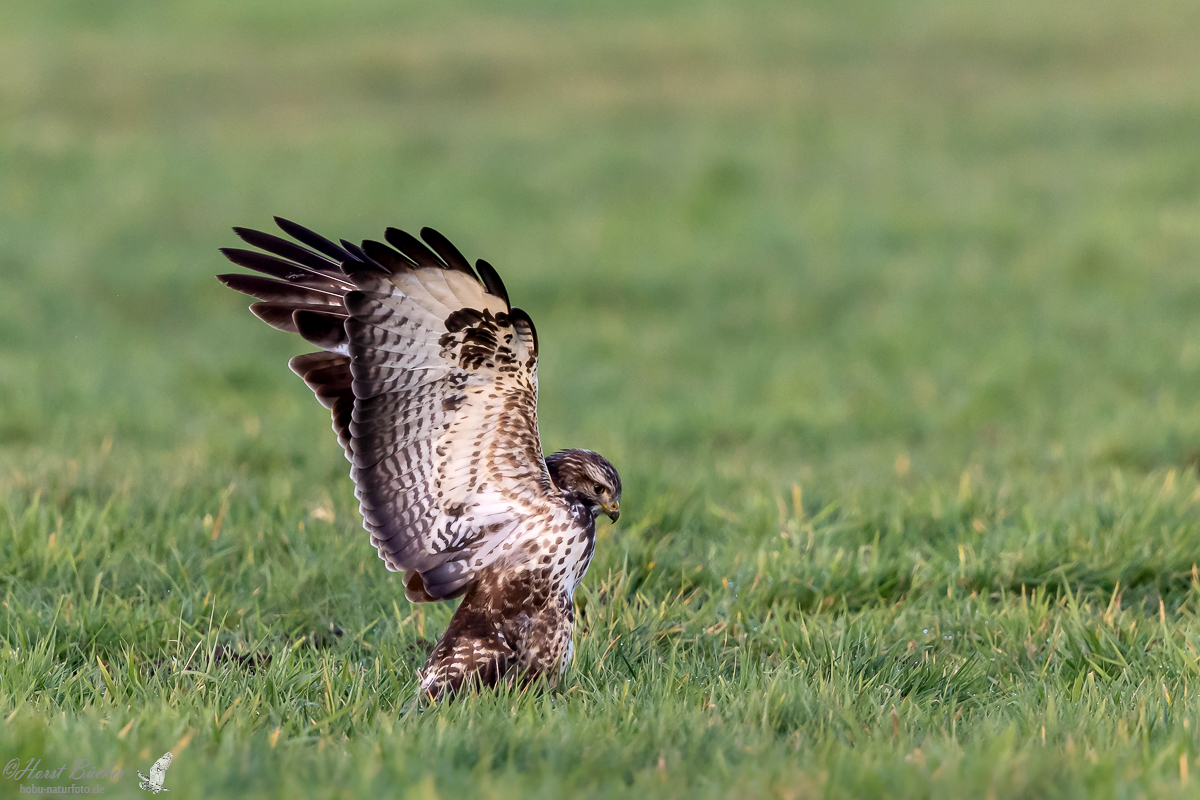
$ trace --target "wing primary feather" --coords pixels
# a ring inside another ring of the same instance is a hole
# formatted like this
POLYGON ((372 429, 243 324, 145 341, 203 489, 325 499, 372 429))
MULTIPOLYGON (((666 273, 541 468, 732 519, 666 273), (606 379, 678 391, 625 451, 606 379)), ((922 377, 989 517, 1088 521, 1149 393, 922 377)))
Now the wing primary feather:
POLYGON ((271 303, 256 303, 249 307, 252 313, 258 318, 277 330, 292 333, 298 333, 298 329, 292 319, 292 311, 279 308, 281 304, 271 303))
POLYGON ((276 215, 274 220, 280 229, 298 241, 328 256, 339 264, 352 258, 351 254, 328 239, 305 227, 276 215))
POLYGON ((297 302, 335 306, 342 306, 341 295, 332 292, 288 282, 241 273, 230 273, 216 276, 223 284, 235 290, 263 301, 274 302, 297 302))
POLYGON ((387 269, 393 274, 410 271, 416 268, 416 264, 395 250, 382 243, 372 240, 363 240, 362 249, 367 256, 387 269))
POLYGON ((507 307, 511 308, 508 293, 499 275, 494 268, 486 261, 481 259, 476 261, 476 267, 483 282, 489 293, 502 299, 507 307))
POLYGON ((298 355, 289 360, 288 365, 293 372, 303 379, 311 372, 315 370, 328 368, 339 364, 349 368, 349 357, 324 352, 317 352, 298 355))
POLYGON ((452 270, 462 272, 478 280, 468 261, 456 247, 444 236, 434 229, 425 227, 420 230, 421 237, 452 270))
POLYGON ((337 274, 340 268, 339 262, 333 261, 322 255, 288 241, 283 238, 248 228, 234 227, 234 232, 244 241, 263 250, 317 270, 337 274))
POLYGON ((348 356, 321 351, 297 356, 289 360, 289 368, 304 380, 322 405, 331 411, 333 427, 349 459, 353 456, 353 444, 350 429, 354 399, 350 384, 352 379, 349 367, 350 360, 348 356))
MULTIPOLYGON (((300 311, 319 310, 323 307, 316 307, 301 303, 275 302, 261 302, 250 305, 250 309, 254 315, 276 329, 292 333, 301 333, 293 318, 294 313, 300 311)), ((343 309, 331 310, 323 312, 329 316, 335 316, 339 319, 345 319, 346 315, 343 309)))
POLYGON ((357 259, 364 262, 369 261, 360 247, 345 239, 341 239, 340 242, 341 246, 349 253, 357 259))
POLYGON ((386 228, 385 233, 385 240, 420 267, 440 269, 446 269, 448 265, 443 262, 422 242, 405 231, 395 228, 386 228))
POLYGON ((229 260, 237 265, 292 282, 312 286, 323 286, 343 291, 354 286, 343 277, 309 268, 275 256, 238 248, 220 248, 220 252, 229 260))
POLYGON ((293 311, 292 318, 298 333, 306 340, 326 350, 334 351, 347 346, 348 340, 344 325, 345 316, 308 309, 301 309, 293 311))
POLYGON ((357 245, 342 238, 341 243, 350 253, 354 261, 343 264, 342 269, 348 274, 363 269, 388 275, 392 274, 389 269, 369 256, 357 245))

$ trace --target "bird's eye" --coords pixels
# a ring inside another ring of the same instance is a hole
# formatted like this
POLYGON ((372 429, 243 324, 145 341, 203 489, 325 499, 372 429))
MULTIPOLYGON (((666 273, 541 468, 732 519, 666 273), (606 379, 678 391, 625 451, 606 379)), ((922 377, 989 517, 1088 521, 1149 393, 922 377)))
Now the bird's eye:
POLYGON ((605 490, 604 486, 599 485, 595 485, 594 488, 594 492, 597 494, 602 494, 605 490))

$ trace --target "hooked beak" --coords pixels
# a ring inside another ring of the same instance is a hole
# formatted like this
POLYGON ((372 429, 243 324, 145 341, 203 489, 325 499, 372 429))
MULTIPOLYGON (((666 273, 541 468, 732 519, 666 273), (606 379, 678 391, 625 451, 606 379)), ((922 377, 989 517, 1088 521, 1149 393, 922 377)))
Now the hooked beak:
POLYGON ((605 514, 609 517, 611 521, 615 522, 619 519, 620 513, 619 501, 611 504, 612 505, 605 504, 601 504, 601 507, 605 514))

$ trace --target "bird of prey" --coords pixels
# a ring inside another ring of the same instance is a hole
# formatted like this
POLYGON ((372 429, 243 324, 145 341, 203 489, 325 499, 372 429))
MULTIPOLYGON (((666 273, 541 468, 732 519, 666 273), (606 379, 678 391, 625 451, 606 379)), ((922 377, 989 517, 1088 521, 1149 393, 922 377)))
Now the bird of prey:
POLYGON ((167 752, 152 765, 149 777, 138 769, 137 774, 140 779, 139 788, 156 794, 169 790, 163 787, 166 772, 173 758, 172 752, 167 752))
POLYGON ((418 696, 438 700, 466 689, 538 680, 554 685, 573 658, 573 596, 593 556, 596 517, 602 513, 617 521, 622 485, 614 466, 595 452, 574 448, 543 457, 537 425, 537 334, 528 313, 512 306, 497 271, 483 259, 472 266, 444 236, 426 227, 420 239, 395 228, 386 229, 385 241, 335 242, 278 216, 275 223, 295 241, 255 230, 233 228, 240 238, 259 250, 222 248, 229 261, 262 274, 218 275, 223 284, 260 300, 249 309, 274 328, 298 334, 321 350, 292 358, 289 365, 332 413, 333 427, 350 463, 364 525, 388 570, 402 572, 406 597, 414 603, 464 598, 421 670, 418 696))

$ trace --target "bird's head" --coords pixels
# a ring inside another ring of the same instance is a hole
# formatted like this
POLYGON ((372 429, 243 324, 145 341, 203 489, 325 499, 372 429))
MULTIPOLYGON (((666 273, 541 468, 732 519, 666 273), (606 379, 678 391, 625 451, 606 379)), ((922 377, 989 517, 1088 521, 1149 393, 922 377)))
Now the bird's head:
POLYGON ((578 496, 582 502, 590 507, 594 517, 603 512, 614 522, 619 518, 622 487, 620 477, 611 463, 601 456, 591 451, 578 449, 567 449, 546 457, 546 464, 553 482, 560 490, 578 496))

